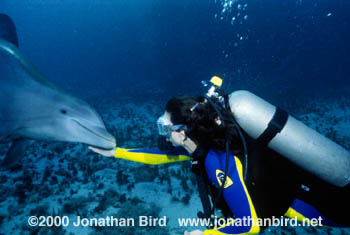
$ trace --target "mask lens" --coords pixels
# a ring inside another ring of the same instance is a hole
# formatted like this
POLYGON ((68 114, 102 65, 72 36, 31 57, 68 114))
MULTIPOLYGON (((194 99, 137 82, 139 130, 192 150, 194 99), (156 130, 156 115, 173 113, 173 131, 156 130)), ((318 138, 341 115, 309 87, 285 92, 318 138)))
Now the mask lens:
POLYGON ((169 136, 171 132, 171 125, 169 121, 165 116, 166 115, 162 115, 157 121, 158 131, 159 131, 159 135, 165 136, 169 136))

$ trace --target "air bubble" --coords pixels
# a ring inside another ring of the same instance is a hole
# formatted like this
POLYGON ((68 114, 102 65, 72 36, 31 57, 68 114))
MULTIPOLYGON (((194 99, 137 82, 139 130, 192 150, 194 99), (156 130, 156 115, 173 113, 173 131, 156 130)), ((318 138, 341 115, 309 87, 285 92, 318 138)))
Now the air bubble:
POLYGON ((233 26, 235 19, 235 17, 232 17, 231 23, 233 26))

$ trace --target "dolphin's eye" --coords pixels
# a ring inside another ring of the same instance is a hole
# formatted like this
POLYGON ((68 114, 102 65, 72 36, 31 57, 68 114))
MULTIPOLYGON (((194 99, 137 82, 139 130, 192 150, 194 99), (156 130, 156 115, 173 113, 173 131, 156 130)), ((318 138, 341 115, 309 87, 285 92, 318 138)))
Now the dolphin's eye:
POLYGON ((63 114, 67 114, 67 110, 66 109, 62 109, 59 111, 63 114))

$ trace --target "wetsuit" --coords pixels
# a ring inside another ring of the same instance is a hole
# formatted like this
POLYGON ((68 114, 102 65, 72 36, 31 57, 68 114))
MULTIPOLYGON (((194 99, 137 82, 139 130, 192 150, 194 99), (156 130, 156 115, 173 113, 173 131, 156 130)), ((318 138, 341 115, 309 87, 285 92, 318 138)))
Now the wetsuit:
MULTIPOLYGON (((246 223, 239 226, 232 220, 224 226, 216 229, 206 230, 204 235, 241 234, 255 234, 259 232, 260 228, 258 218, 271 218, 272 216, 279 217, 283 215, 288 216, 293 218, 297 215, 299 222, 305 218, 319 218, 321 215, 323 225, 337 225, 325 218, 313 207, 304 200, 301 192, 306 190, 302 186, 301 181, 305 174, 287 160, 268 148, 255 148, 257 151, 251 151, 249 157, 249 166, 248 173, 253 171, 254 175, 249 173, 245 184, 242 174, 242 166, 241 159, 236 156, 230 155, 229 160, 228 175, 223 192, 223 197, 220 201, 234 214, 234 219, 244 221, 250 221, 250 223, 246 223)), ((148 164, 161 164, 189 160, 191 158, 184 152, 179 155, 180 148, 167 152, 143 149, 135 150, 129 150, 117 148, 115 155, 116 157, 148 164)), ((203 158, 206 174, 209 181, 219 189, 224 175, 226 157, 226 153, 222 151, 209 150, 203 158)), ((311 194, 304 198, 310 198, 311 194)))
MULTIPOLYGON (((273 173, 265 171, 266 175, 261 181, 254 181, 255 177, 248 177, 249 190, 243 179, 243 169, 241 161, 237 156, 229 155, 229 164, 225 186, 223 192, 223 199, 229 208, 234 214, 234 220, 229 221, 226 225, 214 230, 206 230, 204 234, 209 235, 240 234, 254 234, 259 233, 260 227, 263 223, 261 219, 274 217, 278 219, 284 216, 296 219, 300 222, 312 219, 313 223, 330 226, 339 226, 323 215, 314 207, 298 198, 299 194, 298 181, 287 175, 292 169, 295 170, 288 162, 283 168, 284 174, 279 173, 280 178, 274 178, 272 183, 271 176, 273 173), (269 183, 276 188, 271 187, 267 188, 269 183), (268 191, 262 190, 264 185, 268 191), (290 192, 290 196, 285 194, 290 192)), ((209 150, 204 163, 208 178, 211 183, 215 184, 216 188, 220 188, 223 180, 226 161, 226 153, 222 151, 209 150)))
MULTIPOLYGON (((215 235, 228 234, 254 234, 259 233, 260 229, 257 223, 257 215, 254 206, 244 182, 243 177, 243 170, 241 162, 238 157, 229 154, 229 165, 227 175, 227 177, 223 191, 223 196, 226 203, 234 214, 235 220, 228 221, 227 225, 215 229, 207 230, 203 233, 207 235, 211 234, 215 235), (236 226, 239 221, 240 226, 236 226)), ((224 178, 224 172, 226 161, 226 153, 222 151, 218 151, 210 150, 205 159, 205 167, 208 178, 217 188, 221 188, 224 178)))

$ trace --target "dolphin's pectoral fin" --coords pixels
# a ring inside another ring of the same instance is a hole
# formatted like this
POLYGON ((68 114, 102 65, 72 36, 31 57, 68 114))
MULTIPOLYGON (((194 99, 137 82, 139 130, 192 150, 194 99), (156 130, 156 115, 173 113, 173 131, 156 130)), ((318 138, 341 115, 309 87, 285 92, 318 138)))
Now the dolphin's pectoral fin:
POLYGON ((28 147, 32 142, 32 140, 24 139, 16 139, 18 140, 14 140, 5 158, 2 163, 3 166, 10 167, 24 156, 27 145, 28 147))

